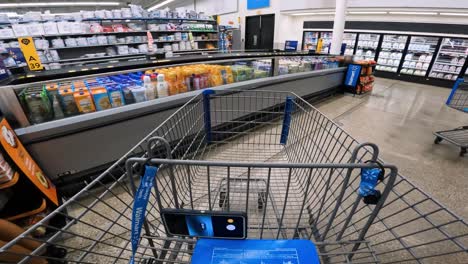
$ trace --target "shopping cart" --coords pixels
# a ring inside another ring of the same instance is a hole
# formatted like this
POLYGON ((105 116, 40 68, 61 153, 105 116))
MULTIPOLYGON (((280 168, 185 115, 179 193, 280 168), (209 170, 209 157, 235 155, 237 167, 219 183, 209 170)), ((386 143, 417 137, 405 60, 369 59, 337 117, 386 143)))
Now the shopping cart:
MULTIPOLYGON (((459 147, 460 147, 460 156, 464 156, 467 152, 468 146, 468 126, 463 126, 454 129, 436 132, 434 133, 436 137, 434 141, 435 144, 439 144, 443 139, 459 147)), ((464 79, 461 78, 456 81, 454 86, 447 100, 446 105, 452 108, 463 112, 468 113, 468 83, 465 82, 464 79)))
POLYGON ((160 213, 162 208, 177 208, 219 211, 242 211, 248 215, 248 239, 307 239, 314 242, 322 263, 465 263, 467 259, 468 224, 396 172, 396 168, 378 160, 378 148, 372 144, 360 144, 337 125, 304 100, 292 93, 261 90, 240 91, 226 90, 199 94, 190 100, 107 170, 47 217, 0 249, 0 254, 22 258, 18 263, 26 263, 30 260, 47 260, 54 263, 128 263, 132 255, 131 235, 132 217, 135 189, 152 182, 141 177, 144 165, 151 165, 159 168, 150 193, 141 235, 135 238, 138 244, 134 257, 136 263, 189 263, 198 239, 167 234, 160 213), (378 169, 381 173, 373 195, 361 196, 362 172, 378 169), (11 248, 26 239, 39 240, 43 245, 30 253, 17 253, 11 248), (70 221, 62 229, 55 228, 47 222, 56 214, 66 215, 70 221), (61 259, 44 253, 49 246, 65 248, 69 253, 61 259), (52 231, 48 237, 34 238, 29 235, 40 226, 52 231))

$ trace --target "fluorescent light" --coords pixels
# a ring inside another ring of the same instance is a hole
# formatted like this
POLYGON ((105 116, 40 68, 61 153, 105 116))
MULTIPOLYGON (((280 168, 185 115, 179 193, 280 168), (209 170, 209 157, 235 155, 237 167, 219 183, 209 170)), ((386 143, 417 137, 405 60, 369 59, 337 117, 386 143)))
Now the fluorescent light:
POLYGON ((439 13, 440 15, 445 16, 468 16, 468 13, 439 13))
POLYGON ((0 8, 12 8, 31 7, 40 7, 61 6, 117 6, 121 4, 118 2, 38 2, 36 3, 16 3, 0 4, 0 8))
POLYGON ((384 11, 350 11, 347 13, 352 14, 388 14, 388 12, 384 11))
POLYGON ((149 8, 148 7, 148 11, 151 11, 159 8, 170 3, 174 1, 175 0, 168 0, 164 1, 149 8))
POLYGON ((15 12, 4 12, 0 13, 1 14, 7 15, 9 17, 19 17, 19 15, 15 12))
POLYGON ((388 13, 390 13, 390 14, 407 15, 438 15, 438 13, 436 12, 413 12, 397 11, 392 11, 388 13))
POLYGON ((310 13, 295 13, 290 15, 296 16, 300 16, 315 15, 333 15, 336 13, 332 12, 314 12, 310 13))

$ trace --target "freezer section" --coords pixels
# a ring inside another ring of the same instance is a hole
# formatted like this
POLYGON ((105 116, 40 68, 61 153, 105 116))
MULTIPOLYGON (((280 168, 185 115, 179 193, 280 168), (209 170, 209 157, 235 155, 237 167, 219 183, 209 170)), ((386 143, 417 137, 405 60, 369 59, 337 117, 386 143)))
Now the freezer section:
POLYGON ((384 35, 379 54, 377 62, 376 70, 392 72, 396 73, 400 64, 406 44, 408 36, 396 35, 384 35))
POLYGON ((400 72, 401 74, 421 76, 426 76, 427 72, 429 68, 438 44, 439 38, 435 37, 411 36, 410 42, 408 48, 408 50, 405 56, 401 71, 400 72))
POLYGON ((356 60, 374 60, 378 46, 380 38, 380 34, 360 34, 358 38, 358 46, 356 52, 356 60))
POLYGON ((443 38, 440 49, 430 73, 430 77, 434 78, 452 80, 456 80, 461 72, 462 68, 465 63, 465 59, 468 52, 468 40, 464 39, 450 38, 443 38))

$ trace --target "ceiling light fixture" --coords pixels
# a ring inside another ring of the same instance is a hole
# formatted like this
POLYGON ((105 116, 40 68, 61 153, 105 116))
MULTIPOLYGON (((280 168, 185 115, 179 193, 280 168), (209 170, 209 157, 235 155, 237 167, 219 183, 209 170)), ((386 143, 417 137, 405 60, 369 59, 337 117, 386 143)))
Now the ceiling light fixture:
POLYGON ((149 8, 148 7, 148 11, 152 11, 168 4, 174 1, 175 0, 167 0, 165 1, 164 1, 149 8))
POLYGON ((2 15, 7 15, 9 17, 19 17, 19 15, 15 12, 4 12, 0 13, 2 15))
POLYGON ((350 11, 347 13, 352 14, 388 14, 388 12, 384 11, 350 11))
POLYGON ((0 4, 0 8, 12 8, 31 7, 40 7, 61 6, 117 6, 121 4, 118 2, 38 2, 36 3, 16 3, 0 4))
POLYGON ((468 16, 468 13, 450 13, 442 12, 438 14, 441 14, 439 15, 446 16, 468 16))
POLYGON ((436 12, 413 12, 397 11, 392 11, 388 12, 391 14, 402 15, 438 15, 438 13, 436 12))

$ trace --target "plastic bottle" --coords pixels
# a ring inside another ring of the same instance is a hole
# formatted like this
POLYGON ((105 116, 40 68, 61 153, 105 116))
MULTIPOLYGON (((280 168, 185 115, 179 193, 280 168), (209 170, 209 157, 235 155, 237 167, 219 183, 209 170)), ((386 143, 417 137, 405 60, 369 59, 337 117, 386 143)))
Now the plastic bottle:
POLYGON ((194 90, 198 90, 201 89, 200 86, 200 77, 197 73, 197 75, 193 74, 193 82, 194 90))
POLYGON ((148 75, 144 75, 143 80, 143 87, 145 88, 145 92, 146 98, 147 100, 151 100, 155 99, 155 96, 154 89, 153 85, 151 81, 151 77, 148 75))
POLYGON ((177 76, 174 70, 169 70, 168 73, 167 77, 167 81, 169 93, 169 95, 173 95, 178 94, 179 90, 178 92, 177 81, 177 76))
POLYGON ((166 81, 165 82, 165 78, 164 74, 160 73, 157 77, 157 89, 158 95, 161 99, 161 97, 166 97, 169 95, 168 92, 168 85, 166 81))
POLYGON ((154 94, 155 98, 156 98, 160 97, 158 96, 157 85, 157 73, 154 73, 150 75, 152 85, 154 90, 154 94))

